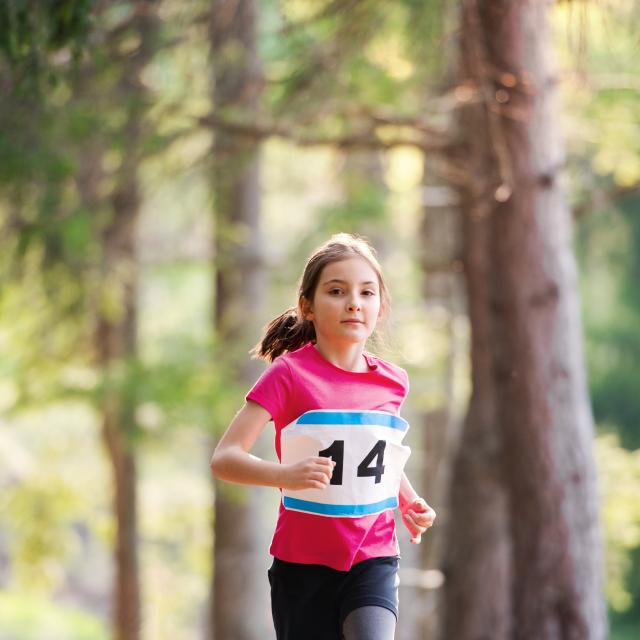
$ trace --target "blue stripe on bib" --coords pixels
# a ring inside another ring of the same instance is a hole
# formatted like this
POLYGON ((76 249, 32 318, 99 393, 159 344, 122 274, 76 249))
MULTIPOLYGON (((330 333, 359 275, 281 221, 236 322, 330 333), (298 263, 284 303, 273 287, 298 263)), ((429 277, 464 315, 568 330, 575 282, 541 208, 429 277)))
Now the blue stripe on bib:
POLYGON ((283 496, 283 504, 285 508, 329 516, 364 516, 381 512, 387 509, 395 509, 398 505, 398 501, 396 497, 392 497, 379 502, 362 505, 348 505, 326 504, 319 503, 283 496))
POLYGON ((324 424, 347 425, 369 425, 382 426, 405 431, 408 429, 408 422, 399 416, 382 412, 377 412, 367 411, 363 412, 353 411, 308 411, 300 416, 295 422, 297 424, 324 424))

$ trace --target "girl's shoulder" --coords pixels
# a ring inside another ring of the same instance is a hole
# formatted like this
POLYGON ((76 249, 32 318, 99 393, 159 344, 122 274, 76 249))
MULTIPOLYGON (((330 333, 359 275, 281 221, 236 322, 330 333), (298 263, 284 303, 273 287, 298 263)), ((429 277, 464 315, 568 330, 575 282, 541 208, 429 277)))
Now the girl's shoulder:
POLYGON ((364 354, 370 364, 373 363, 377 369, 379 369, 392 377, 394 377, 405 383, 408 388, 409 378, 407 371, 401 366, 389 360, 387 360, 377 355, 367 351, 363 351, 364 354))

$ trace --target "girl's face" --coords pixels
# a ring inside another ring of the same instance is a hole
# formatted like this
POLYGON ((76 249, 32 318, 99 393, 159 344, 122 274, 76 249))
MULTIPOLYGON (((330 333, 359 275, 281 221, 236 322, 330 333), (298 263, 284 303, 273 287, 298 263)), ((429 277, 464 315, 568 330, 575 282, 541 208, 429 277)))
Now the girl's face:
POLYGON ((375 270, 363 257, 353 257, 326 265, 321 272, 312 303, 303 305, 304 318, 313 322, 316 334, 319 339, 335 342, 359 342, 364 343, 373 332, 381 312, 380 288, 375 270))

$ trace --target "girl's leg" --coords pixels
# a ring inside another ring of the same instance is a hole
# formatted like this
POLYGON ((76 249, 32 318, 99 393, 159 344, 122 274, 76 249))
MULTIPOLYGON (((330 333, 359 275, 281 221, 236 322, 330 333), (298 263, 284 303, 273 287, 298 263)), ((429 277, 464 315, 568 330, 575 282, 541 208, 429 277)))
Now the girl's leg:
POLYGON ((384 607, 378 606, 364 606, 356 609, 349 613, 345 619, 343 625, 343 634, 344 640, 393 640, 395 632, 396 622, 395 614, 390 610, 384 607))

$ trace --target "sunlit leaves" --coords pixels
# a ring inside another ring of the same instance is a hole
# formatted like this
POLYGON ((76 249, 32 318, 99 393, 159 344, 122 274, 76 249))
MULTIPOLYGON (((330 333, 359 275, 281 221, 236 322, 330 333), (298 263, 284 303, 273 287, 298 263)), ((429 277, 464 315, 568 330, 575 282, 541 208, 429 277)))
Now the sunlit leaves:
POLYGON ((17 638, 72 638, 76 640, 107 640, 109 636, 106 624, 97 616, 80 611, 75 606, 66 606, 52 602, 48 596, 27 591, 0 591, 0 624, 6 637, 17 638))
POLYGON ((604 530, 607 552, 607 594, 610 605, 616 612, 628 610, 632 603, 632 595, 629 591, 626 583, 631 567, 630 551, 640 545, 640 503, 637 499, 637 491, 640 484, 640 451, 629 452, 620 447, 616 437, 611 435, 598 438, 595 449, 600 477, 604 530))
POLYGON ((555 39, 563 68, 563 85, 569 150, 572 156, 588 158, 590 172, 617 185, 630 186, 640 183, 640 110, 638 106, 640 67, 638 52, 639 44, 634 19, 637 15, 637 4, 626 0, 612 0, 608 2, 563 3, 557 6, 554 13, 555 39))
MULTIPOLYGON (((426 82, 424 52, 427 43, 432 44, 436 32, 441 39, 445 12, 443 3, 400 3, 352 2, 346 0, 323 3, 284 2, 278 9, 271 4, 265 9, 266 24, 261 37, 267 81, 265 103, 279 115, 310 123, 323 122, 337 114, 344 127, 359 110, 363 112, 385 106, 392 107, 402 113, 419 113, 422 108, 426 82), (418 24, 429 25, 421 30, 415 28, 418 24)), ((439 66, 434 63, 432 71, 439 66)))

